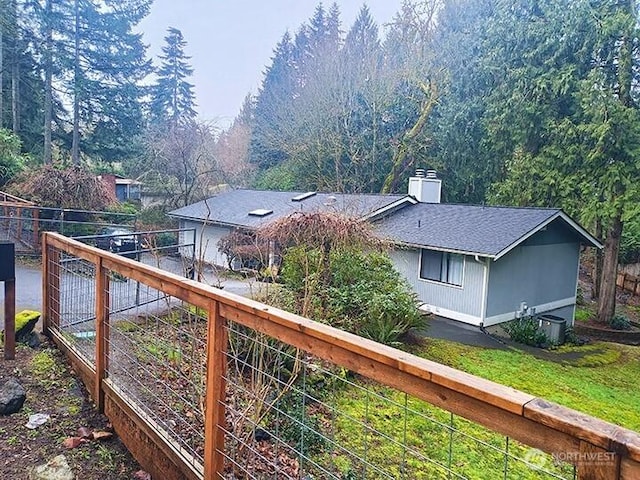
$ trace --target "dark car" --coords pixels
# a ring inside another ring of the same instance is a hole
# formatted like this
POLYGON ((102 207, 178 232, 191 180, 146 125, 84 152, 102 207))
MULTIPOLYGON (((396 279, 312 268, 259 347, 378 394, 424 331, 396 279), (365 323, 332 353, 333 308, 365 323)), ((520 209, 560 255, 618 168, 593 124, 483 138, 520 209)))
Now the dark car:
POLYGON ((136 235, 129 229, 122 227, 106 227, 100 231, 95 241, 97 247, 106 250, 123 255, 129 258, 135 258, 136 253, 139 248, 139 243, 136 235))

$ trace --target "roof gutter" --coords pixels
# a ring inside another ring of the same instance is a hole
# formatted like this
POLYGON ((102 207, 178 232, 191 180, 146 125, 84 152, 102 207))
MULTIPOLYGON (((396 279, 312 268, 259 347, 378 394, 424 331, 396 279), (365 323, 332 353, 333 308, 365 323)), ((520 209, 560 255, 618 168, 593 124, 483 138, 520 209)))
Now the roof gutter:
POLYGON ((470 256, 474 257, 474 259, 481 263, 480 258, 496 259, 495 255, 479 252, 460 250, 450 249, 425 245, 414 244, 406 242, 392 242, 397 246, 410 248, 425 249, 450 253, 453 253, 470 256))

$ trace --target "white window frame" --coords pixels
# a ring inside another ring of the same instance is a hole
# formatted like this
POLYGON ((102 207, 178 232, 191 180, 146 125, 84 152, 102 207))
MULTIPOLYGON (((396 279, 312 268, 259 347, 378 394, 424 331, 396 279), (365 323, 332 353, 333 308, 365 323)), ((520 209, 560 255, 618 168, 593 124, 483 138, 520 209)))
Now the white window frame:
POLYGON ((418 276, 420 280, 459 288, 462 288, 464 283, 465 255, 448 252, 426 249, 420 249, 420 258, 418 276), (423 276, 423 263, 425 254, 432 255, 440 255, 440 264, 438 276, 434 275, 430 277, 423 276), (450 267, 452 259, 460 259, 460 264, 459 284, 450 278, 450 267))

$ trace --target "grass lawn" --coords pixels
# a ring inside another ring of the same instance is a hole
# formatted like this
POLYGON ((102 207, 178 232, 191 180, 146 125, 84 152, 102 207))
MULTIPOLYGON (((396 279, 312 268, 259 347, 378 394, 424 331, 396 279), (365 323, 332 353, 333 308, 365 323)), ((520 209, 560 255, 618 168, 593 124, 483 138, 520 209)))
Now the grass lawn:
MULTIPOLYGON (((449 478, 449 470, 464 478, 476 479, 497 478, 524 479, 573 478, 573 467, 567 464, 555 464, 551 457, 471 422, 394 390, 361 379, 332 396, 335 410, 333 437, 344 450, 333 450, 323 463, 332 463, 345 479, 358 478, 369 479, 382 478, 374 466, 381 466, 391 477, 419 479, 449 478), (510 459, 506 463, 505 448, 510 459)), ((542 358, 516 349, 506 350, 483 349, 442 340, 426 339, 424 345, 412 348, 412 352, 421 356, 512 387, 640 432, 640 390, 636 387, 640 374, 640 348, 608 343, 595 343, 580 347, 562 347, 552 351, 541 351, 542 358)))
POLYGON ((601 342, 578 347, 562 347, 544 354, 551 359, 540 359, 522 351, 485 349, 442 340, 428 339, 425 345, 417 348, 412 352, 421 356, 560 404, 636 431, 640 431, 640 389, 637 384, 640 377, 640 347, 601 342))

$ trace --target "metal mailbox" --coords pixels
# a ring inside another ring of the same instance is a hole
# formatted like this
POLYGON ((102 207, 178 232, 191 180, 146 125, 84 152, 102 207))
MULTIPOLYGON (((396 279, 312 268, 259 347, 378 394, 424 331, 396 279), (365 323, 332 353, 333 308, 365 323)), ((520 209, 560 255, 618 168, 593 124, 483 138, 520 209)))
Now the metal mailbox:
POLYGON ((15 280, 15 248, 14 243, 8 242, 0 242, 0 282, 4 281, 15 280))

